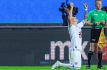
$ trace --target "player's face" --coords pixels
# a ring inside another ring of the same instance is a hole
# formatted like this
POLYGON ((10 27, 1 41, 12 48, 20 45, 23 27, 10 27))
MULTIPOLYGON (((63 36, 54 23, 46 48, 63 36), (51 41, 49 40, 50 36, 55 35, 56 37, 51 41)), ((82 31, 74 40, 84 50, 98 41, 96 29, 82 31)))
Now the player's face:
POLYGON ((95 5, 97 10, 101 10, 102 6, 102 2, 100 1, 96 1, 95 5))

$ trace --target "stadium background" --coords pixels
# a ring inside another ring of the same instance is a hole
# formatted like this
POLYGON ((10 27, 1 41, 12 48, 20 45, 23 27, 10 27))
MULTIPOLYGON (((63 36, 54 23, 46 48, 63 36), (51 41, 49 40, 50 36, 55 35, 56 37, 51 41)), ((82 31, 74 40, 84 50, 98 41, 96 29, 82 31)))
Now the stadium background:
MULTIPOLYGON (((57 43, 58 41, 59 46, 64 44, 65 42, 66 46, 69 46, 69 37, 68 33, 67 28, 66 26, 36 26, 36 24, 44 25, 56 24, 57 25, 62 24, 61 11, 60 13, 58 9, 63 1, 64 2, 66 1, 64 0, 52 0, 54 1, 48 0, 44 1, 38 0, 0 0, 0 65, 3 66, 25 66, 44 65, 49 65, 53 64, 56 60, 60 60, 64 62, 68 62, 68 51, 67 53, 68 48, 66 47, 65 46, 64 59, 60 54, 60 47, 57 46, 55 50, 56 50, 55 55, 55 60, 51 55, 51 46, 53 46, 52 43, 57 43), (30 25, 35 24, 34 26, 23 26, 23 24, 25 25, 29 24, 30 25), (11 26, 12 24, 17 25, 15 26, 11 26)), ((69 3, 70 1, 74 2, 74 5, 79 8, 79 13, 77 14, 77 18, 81 21, 83 17, 84 12, 82 11, 84 10, 82 4, 85 2, 87 2, 89 6, 89 11, 93 9, 94 9, 94 0, 91 1, 87 0, 80 0, 82 1, 76 0, 68 0, 69 3)), ((86 44, 84 54, 85 54, 86 53, 87 54, 88 49, 89 45, 90 31, 90 26, 89 28, 88 26, 83 28, 83 43, 85 42, 86 44)), ((105 52, 105 53, 103 57, 103 63, 106 64, 107 59, 107 55, 106 50, 107 52, 107 47, 104 48, 105 52)), ((84 56, 83 61, 84 64, 86 64, 87 58, 83 55, 84 56)), ((107 6, 106 4, 106 0, 102 0, 103 2, 103 6, 107 6)), ((96 61, 92 61, 93 64, 96 64, 96 61)), ((106 37, 107 35, 107 26, 106 28, 106 37)), ((97 60, 97 58, 93 58, 92 60, 97 60)), ((107 45, 107 44, 105 45, 106 47, 107 45)), ((94 57, 96 57, 95 54, 94 57)))
MULTIPOLYGON (((25 0, 27 1, 23 0, 0 0, 0 24, 62 24, 61 12, 58 11, 60 10, 58 10, 62 2, 64 2, 68 1, 68 3, 72 1, 73 2, 75 6, 79 8, 79 13, 78 11, 77 17, 79 20, 80 22, 83 18, 84 10, 83 3, 86 2, 89 6, 89 11, 95 8, 94 5, 94 0, 80 0, 82 1, 76 0, 48 0, 44 1, 38 0, 25 0)), ((106 1, 107 0, 102 0, 103 4, 103 6, 107 6, 106 1)))

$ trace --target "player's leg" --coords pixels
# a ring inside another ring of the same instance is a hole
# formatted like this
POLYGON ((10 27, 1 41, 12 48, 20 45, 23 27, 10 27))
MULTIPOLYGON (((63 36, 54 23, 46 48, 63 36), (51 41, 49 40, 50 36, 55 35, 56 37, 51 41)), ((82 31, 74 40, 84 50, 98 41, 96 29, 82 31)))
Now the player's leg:
POLYGON ((81 50, 77 49, 75 49, 74 54, 74 64, 73 65, 74 69, 80 69, 81 67, 82 62, 81 57, 81 50))
MULTIPOLYGON (((98 51, 98 64, 97 68, 101 68, 102 67, 102 63, 101 65, 102 61, 102 48, 98 47, 98 46, 97 44, 98 51)), ((97 31, 96 35, 97 33, 96 38, 96 43, 98 43, 99 37, 100 37, 101 29, 97 29, 97 31)))
POLYGON ((52 66, 51 70, 52 69, 54 69, 59 67, 59 61, 56 61, 52 66))
POLYGON ((61 67, 70 68, 70 64, 69 63, 67 64, 68 63, 63 63, 59 61, 56 61, 55 64, 52 65, 52 69, 57 69, 55 68, 61 67))
POLYGON ((73 55, 73 50, 71 46, 69 49, 69 63, 67 64, 68 63, 63 63, 59 61, 56 61, 55 64, 52 65, 52 69, 58 68, 59 67, 63 67, 70 68, 73 61, 73 57, 72 59, 73 55))
POLYGON ((93 54, 95 47, 94 48, 94 43, 90 43, 90 46, 88 54, 88 61, 87 68, 90 68, 91 66, 91 58, 93 54))
POLYGON ((102 66, 102 48, 99 48, 98 46, 98 64, 97 68, 101 68, 102 66))
POLYGON ((99 38, 100 33, 100 29, 91 29, 91 36, 90 43, 91 41, 89 50, 88 55, 88 63, 87 68, 90 68, 91 63, 89 62, 91 62, 91 58, 95 49, 95 43, 97 43, 99 38))
POLYGON ((74 57, 73 59, 74 56, 73 47, 70 47, 69 50, 69 62, 71 65, 72 66, 74 62, 74 57))
POLYGON ((81 67, 81 60, 82 62, 81 57, 81 53, 82 47, 82 46, 79 46, 78 47, 80 49, 76 49, 78 48, 76 47, 71 48, 73 47, 71 47, 69 50, 69 58, 70 68, 76 69, 80 69, 81 67), (79 47, 81 47, 81 48, 80 48, 79 47))
POLYGON ((73 60, 73 47, 74 43, 73 42, 72 47, 69 48, 69 63, 67 64, 68 63, 63 63, 59 61, 55 62, 56 63, 52 65, 52 69, 53 69, 57 68, 61 66, 61 67, 72 68, 73 60))

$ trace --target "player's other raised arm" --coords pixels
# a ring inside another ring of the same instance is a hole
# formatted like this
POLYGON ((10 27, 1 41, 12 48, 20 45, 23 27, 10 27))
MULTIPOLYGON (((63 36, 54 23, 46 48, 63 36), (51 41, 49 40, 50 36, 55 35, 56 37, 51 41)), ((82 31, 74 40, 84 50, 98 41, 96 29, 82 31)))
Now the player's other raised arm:
POLYGON ((84 9, 85 10, 84 15, 84 20, 86 25, 92 25, 92 23, 91 22, 87 20, 88 14, 88 4, 87 3, 83 3, 84 9))

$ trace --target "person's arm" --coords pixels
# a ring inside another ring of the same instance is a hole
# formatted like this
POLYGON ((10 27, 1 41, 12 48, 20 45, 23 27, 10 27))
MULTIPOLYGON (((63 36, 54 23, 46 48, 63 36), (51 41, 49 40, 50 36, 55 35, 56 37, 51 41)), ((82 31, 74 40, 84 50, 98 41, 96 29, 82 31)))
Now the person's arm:
POLYGON ((92 25, 91 21, 90 23, 91 18, 90 13, 88 16, 88 4, 87 3, 83 3, 85 12, 84 13, 84 23, 87 25, 92 25), (88 20, 89 20, 89 21, 88 22, 88 20))
MULTIPOLYGON (((92 25, 92 23, 91 22, 87 20, 88 16, 88 4, 87 3, 83 3, 85 12, 84 15, 84 23, 87 25, 92 25)), ((91 19, 91 18, 90 17, 90 19, 91 19)))
POLYGON ((84 17, 83 22, 82 20, 79 24, 78 22, 78 27, 82 28, 84 25, 84 24, 87 25, 91 25, 89 21, 87 20, 88 12, 88 7, 87 3, 83 3, 84 9, 84 17))
POLYGON ((99 23, 105 25, 106 25, 107 21, 107 13, 105 12, 104 11, 105 19, 104 20, 99 23))
POLYGON ((71 6, 70 11, 67 7, 65 10, 68 15, 68 21, 69 25, 72 25, 73 22, 72 21, 73 15, 72 17, 73 7, 73 3, 70 3, 70 8, 71 6))
POLYGON ((88 11, 88 7, 87 3, 83 3, 85 12, 84 15, 84 20, 87 19, 88 11))

